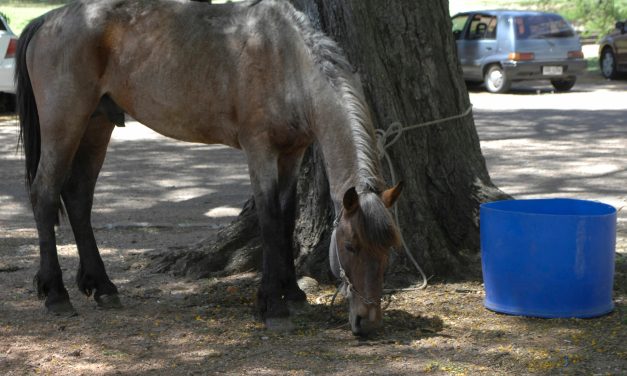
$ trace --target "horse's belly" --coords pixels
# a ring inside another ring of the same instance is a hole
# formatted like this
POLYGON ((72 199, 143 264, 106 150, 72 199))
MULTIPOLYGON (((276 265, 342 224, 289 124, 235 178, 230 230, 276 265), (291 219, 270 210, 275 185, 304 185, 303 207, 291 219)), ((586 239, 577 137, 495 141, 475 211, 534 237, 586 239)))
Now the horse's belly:
POLYGON ((217 126, 212 124, 204 123, 190 123, 183 120, 167 122, 163 122, 158 120, 147 120, 145 123, 138 119, 143 124, 160 134, 164 136, 182 141, 209 144, 221 144, 237 148, 240 148, 237 133, 234 127, 217 126))
POLYGON ((133 110, 126 110, 132 117, 147 127, 164 136, 182 141, 209 144, 222 144, 236 148, 240 148, 236 126, 226 119, 222 119, 198 118, 186 116, 168 111, 154 109, 148 112, 133 110))
POLYGON ((222 144, 239 148, 237 125, 230 114, 208 105, 202 105, 197 101, 201 98, 173 92, 168 95, 164 95, 163 91, 156 95, 151 91, 138 91, 126 89, 118 91, 114 90, 110 94, 113 99, 125 112, 144 125, 158 133, 167 137, 183 141, 210 144, 222 144), (119 91, 120 95, 116 95, 119 91))

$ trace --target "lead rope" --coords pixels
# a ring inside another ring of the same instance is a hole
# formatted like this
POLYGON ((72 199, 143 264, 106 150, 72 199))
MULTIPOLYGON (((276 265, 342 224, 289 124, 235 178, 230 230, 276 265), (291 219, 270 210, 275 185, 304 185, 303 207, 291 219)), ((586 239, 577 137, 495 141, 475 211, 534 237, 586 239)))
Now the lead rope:
MULTIPOLYGON (((392 161, 387 149, 397 142, 401 137, 405 131, 413 130, 454 120, 460 119, 472 113, 472 104, 467 108, 463 113, 456 115, 436 120, 426 122, 405 127, 399 122, 391 123, 386 130, 376 129, 377 144, 377 148, 381 159, 386 161, 391 178, 393 187, 397 184, 397 179, 395 171, 393 167, 392 161), (388 141, 391 136, 392 139, 388 141)), ((417 287, 398 290, 384 290, 384 292, 389 293, 397 291, 406 291, 422 289, 426 288, 428 281, 426 275, 410 251, 405 241, 401 229, 400 233, 401 243, 405 253, 422 277, 422 281, 421 285, 417 287)), ((394 206, 394 218, 400 230, 400 225, 398 211, 398 206, 394 206)))

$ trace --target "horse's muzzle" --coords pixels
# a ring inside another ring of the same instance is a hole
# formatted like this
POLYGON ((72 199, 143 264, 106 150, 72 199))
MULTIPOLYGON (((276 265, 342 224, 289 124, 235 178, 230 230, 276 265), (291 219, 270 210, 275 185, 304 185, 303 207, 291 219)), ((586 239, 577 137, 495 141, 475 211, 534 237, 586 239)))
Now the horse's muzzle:
POLYGON ((380 318, 380 316, 372 320, 368 317, 364 317, 357 315, 350 314, 349 319, 351 325, 351 329, 352 333, 356 336, 367 336, 375 333, 381 326, 382 321, 380 318))

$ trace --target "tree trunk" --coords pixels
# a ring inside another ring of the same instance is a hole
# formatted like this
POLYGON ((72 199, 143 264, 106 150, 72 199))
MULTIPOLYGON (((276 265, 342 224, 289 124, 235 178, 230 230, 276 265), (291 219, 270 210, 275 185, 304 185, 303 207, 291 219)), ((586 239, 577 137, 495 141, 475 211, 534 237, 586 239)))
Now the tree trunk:
MULTIPOLYGON (((339 44, 359 75, 377 128, 386 130, 393 122, 408 126, 461 114, 471 105, 457 60, 447 1, 419 0, 291 0, 295 5, 309 16, 315 27, 320 28, 339 44)), ((479 269, 479 242, 478 219, 480 203, 508 197, 491 183, 481 151, 472 116, 406 131, 388 150, 397 179, 405 182, 405 188, 398 203, 399 223, 407 245, 427 274, 442 278, 456 276, 476 275, 479 269)), ((294 237, 297 272, 325 281, 329 281, 328 246, 333 212, 326 175, 320 152, 314 145, 308 152, 302 169, 298 187, 299 201, 296 228, 294 237)), ((245 210, 238 220, 220 232, 217 244, 205 246, 181 258, 175 256, 163 267, 187 274, 208 275, 199 270, 199 266, 215 271, 233 272, 258 266, 259 232, 253 210, 245 210), (170 268, 175 257, 178 261, 175 268, 170 268)), ((389 275, 411 280, 418 276, 400 249, 391 259, 389 275)))

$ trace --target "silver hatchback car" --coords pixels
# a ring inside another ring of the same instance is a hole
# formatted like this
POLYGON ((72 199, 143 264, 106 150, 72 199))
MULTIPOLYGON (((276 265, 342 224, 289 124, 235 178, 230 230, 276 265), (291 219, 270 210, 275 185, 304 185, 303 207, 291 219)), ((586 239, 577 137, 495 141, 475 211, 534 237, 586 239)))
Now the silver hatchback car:
POLYGON ((533 80, 549 80, 557 91, 569 91, 575 84, 577 76, 583 73, 587 66, 582 53, 580 40, 571 25, 557 14, 540 12, 503 10, 465 12, 453 16, 452 21, 453 32, 456 39, 459 59, 462 67, 464 79, 468 81, 483 81, 487 90, 494 93, 507 92, 514 81, 533 80))

